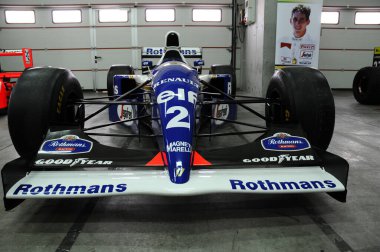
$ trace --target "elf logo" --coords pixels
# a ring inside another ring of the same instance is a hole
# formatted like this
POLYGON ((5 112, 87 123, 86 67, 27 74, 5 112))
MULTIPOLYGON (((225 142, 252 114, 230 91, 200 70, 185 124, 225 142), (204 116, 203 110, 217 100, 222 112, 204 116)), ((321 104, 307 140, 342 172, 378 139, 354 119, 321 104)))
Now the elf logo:
POLYGON ((301 51, 300 56, 301 59, 312 59, 313 57, 313 52, 311 51, 301 51))

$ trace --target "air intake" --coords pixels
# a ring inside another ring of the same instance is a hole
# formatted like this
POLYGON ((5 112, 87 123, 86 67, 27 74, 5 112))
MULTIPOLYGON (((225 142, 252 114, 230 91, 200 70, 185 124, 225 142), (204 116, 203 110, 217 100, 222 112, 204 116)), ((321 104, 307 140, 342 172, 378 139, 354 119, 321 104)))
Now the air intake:
POLYGON ((175 32, 169 32, 166 36, 166 47, 179 47, 179 37, 177 33, 175 32))

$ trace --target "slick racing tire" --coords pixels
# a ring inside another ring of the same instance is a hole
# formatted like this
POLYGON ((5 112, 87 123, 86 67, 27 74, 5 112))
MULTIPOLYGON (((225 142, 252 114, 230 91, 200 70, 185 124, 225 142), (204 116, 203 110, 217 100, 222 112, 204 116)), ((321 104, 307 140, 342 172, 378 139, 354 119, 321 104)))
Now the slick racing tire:
POLYGON ((107 76, 107 89, 108 95, 110 100, 114 100, 113 96, 115 95, 114 91, 113 80, 114 76, 117 75, 133 75, 134 73, 134 69, 129 65, 124 65, 120 64, 118 65, 112 65, 109 70, 107 76))
POLYGON ((333 134, 335 121, 335 109, 333 96, 327 80, 322 73, 315 69, 304 67, 293 67, 291 68, 284 68, 276 72, 271 79, 268 87, 266 97, 273 99, 278 99, 279 103, 273 103, 270 105, 266 106, 266 114, 268 127, 273 123, 278 124, 297 123, 301 125, 309 140, 312 145, 321 149, 327 150, 333 134))
POLYGON ((36 154, 44 139, 49 128, 62 126, 73 127, 83 127, 84 107, 80 107, 72 104, 72 102, 79 99, 83 99, 83 94, 82 89, 78 81, 71 71, 65 69, 45 67, 43 68, 31 68, 24 71, 14 88, 11 96, 8 113, 8 123, 10 135, 15 148, 21 157, 29 158, 36 154))
POLYGON ((355 98, 359 103, 367 105, 373 105, 380 104, 380 67, 364 67, 357 72, 354 78, 353 85, 353 94, 355 98))
MULTIPOLYGON (((222 65, 214 64, 216 65, 212 65, 210 69, 209 74, 230 74, 231 76, 231 96, 234 97, 235 97, 236 93, 236 75, 231 65, 222 65)), ((220 89, 222 88, 218 87, 218 83, 209 83, 214 85, 218 88, 220 89)))

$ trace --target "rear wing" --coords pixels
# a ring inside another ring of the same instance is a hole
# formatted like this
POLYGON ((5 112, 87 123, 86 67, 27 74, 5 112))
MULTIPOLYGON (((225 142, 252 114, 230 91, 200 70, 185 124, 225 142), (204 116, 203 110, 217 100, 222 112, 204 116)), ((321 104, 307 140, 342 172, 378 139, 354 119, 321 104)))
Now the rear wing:
POLYGON ((24 67, 24 68, 28 68, 33 67, 33 60, 32 53, 32 49, 28 48, 21 48, 23 49, 19 49, 11 50, 10 49, 6 50, 0 49, 0 57, 5 56, 22 56, 24 67))
MULTIPOLYGON (((165 52, 165 47, 143 47, 141 57, 142 59, 147 58, 160 58, 165 52)), ((180 51, 185 58, 202 58, 202 48, 198 47, 181 47, 180 51)))

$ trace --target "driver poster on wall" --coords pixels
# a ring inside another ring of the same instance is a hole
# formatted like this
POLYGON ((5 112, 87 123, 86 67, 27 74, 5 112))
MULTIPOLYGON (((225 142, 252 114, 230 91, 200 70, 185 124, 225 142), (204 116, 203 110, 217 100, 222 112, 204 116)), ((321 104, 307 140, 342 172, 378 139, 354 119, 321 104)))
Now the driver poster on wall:
POLYGON ((305 1, 278 0, 277 11, 276 51, 276 55, 275 64, 280 66, 287 65, 297 65, 318 68, 319 51, 322 5, 323 7, 323 0, 303 0, 305 1))

